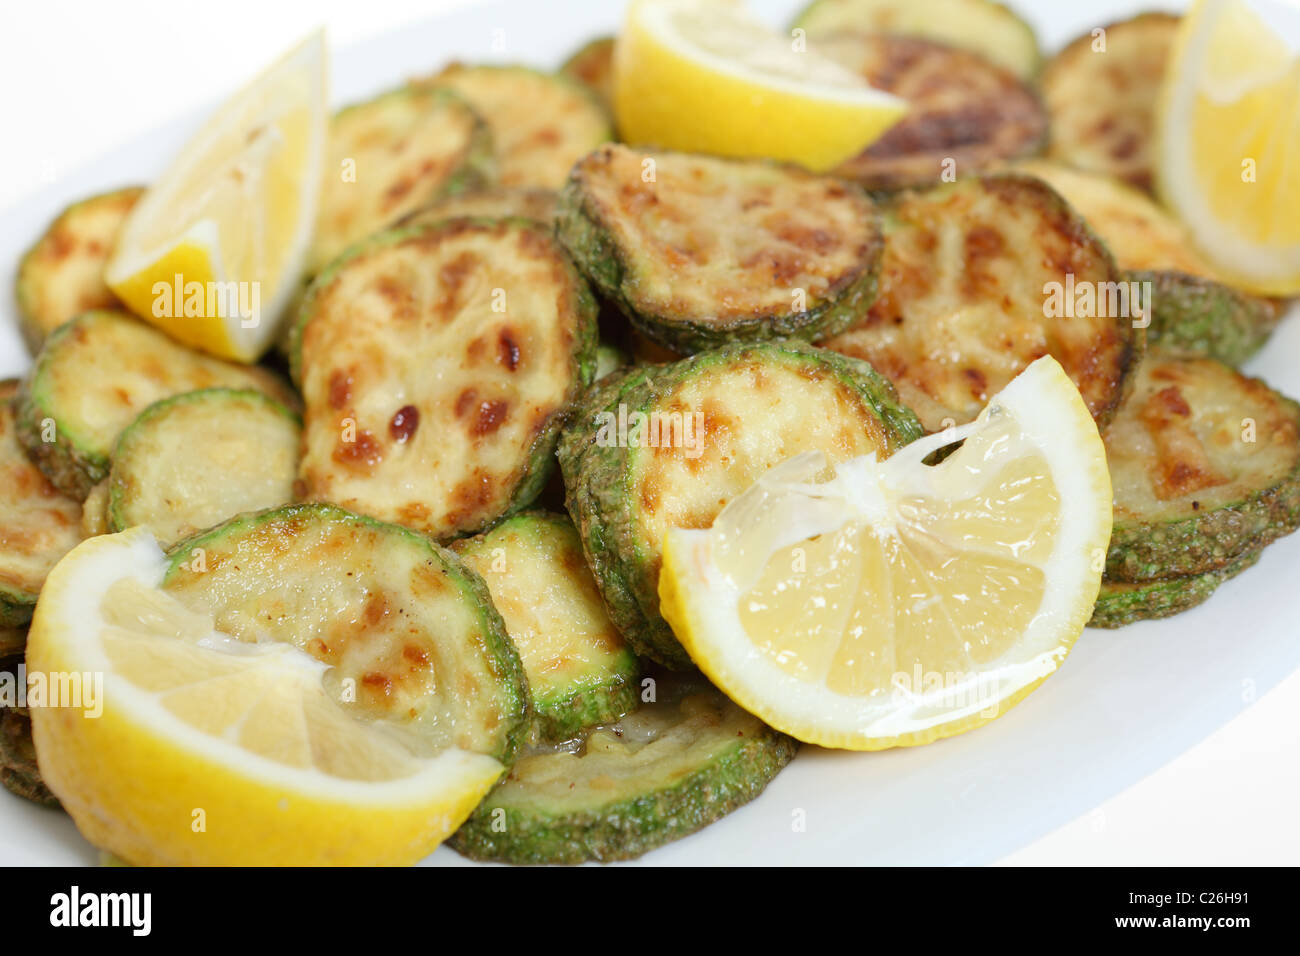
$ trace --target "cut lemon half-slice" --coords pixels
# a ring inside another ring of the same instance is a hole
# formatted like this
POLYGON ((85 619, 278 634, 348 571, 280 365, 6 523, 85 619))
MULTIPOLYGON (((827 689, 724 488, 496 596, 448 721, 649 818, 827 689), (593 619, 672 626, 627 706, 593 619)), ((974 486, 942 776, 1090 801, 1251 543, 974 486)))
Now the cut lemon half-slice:
POLYGON ((431 750, 387 721, 362 719, 325 688, 326 665, 290 643, 244 643, 215 630, 211 618, 188 609, 160 586, 169 562, 144 528, 89 539, 62 559, 47 580, 31 629, 27 651, 28 687, 71 688, 77 693, 31 703, 33 734, 43 777, 89 841, 136 864, 252 865, 407 864, 426 856, 464 820, 504 769, 496 758, 451 747, 431 750))
POLYGON ((1271 0, 1199 0, 1182 22, 1167 69, 1157 112, 1155 173, 1160 196, 1190 228, 1196 243, 1228 281, 1259 294, 1290 295, 1300 292, 1300 162, 1300 7, 1271 0))
POLYGON ((800 740, 831 747, 864 750, 925 743, 978 726, 1013 706, 1058 667, 1091 615, 1111 526, 1111 490, 1102 441, 1079 393, 1054 358, 1036 360, 992 400, 976 421, 906 446, 882 462, 870 454, 832 466, 818 453, 803 454, 778 465, 723 510, 709 530, 673 529, 666 539, 659 589, 663 614, 697 665, 740 706, 800 740), (925 465, 925 458, 952 441, 965 441, 938 465, 925 465))
POLYGON ((184 343, 222 357, 252 363, 273 344, 282 315, 298 287, 315 220, 327 130, 324 34, 317 32, 219 108, 126 218, 105 271, 106 284, 137 314, 184 343))
POLYGON ((872 87, 851 71, 806 49, 801 37, 781 36, 750 17, 741 4, 719 0, 633 0, 614 53, 614 96, 619 128, 626 142, 735 157, 766 157, 795 162, 817 171, 828 170, 859 153, 905 113, 905 101, 872 87))

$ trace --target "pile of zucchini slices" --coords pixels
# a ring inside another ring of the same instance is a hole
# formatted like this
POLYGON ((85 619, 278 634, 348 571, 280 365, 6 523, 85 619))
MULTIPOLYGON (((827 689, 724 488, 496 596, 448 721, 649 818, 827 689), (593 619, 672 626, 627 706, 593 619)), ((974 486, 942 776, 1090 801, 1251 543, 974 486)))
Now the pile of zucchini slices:
MULTIPOLYGON (((236 366, 187 349, 125 312, 100 277, 116 231, 142 190, 123 188, 70 205, 22 259, 16 284, 22 335, 35 355, 27 377, 0 385, 0 661, 21 662, 25 629, 49 568, 84 537, 145 525, 171 553, 167 589, 235 635, 273 634, 360 681, 359 709, 392 715, 409 696, 442 716, 449 742, 498 757, 512 768, 450 842, 470 858, 532 864, 628 859, 700 829, 754 798, 793 757, 797 744, 737 707, 699 675, 658 610, 657 581, 666 529, 708 526, 726 502, 782 459, 813 449, 835 460, 892 450, 967 420, 1035 358, 1051 353, 1074 380, 1103 433, 1113 480, 1115 524, 1092 624, 1110 628, 1191 608, 1300 523, 1300 405, 1235 369, 1269 338, 1280 306, 1225 285, 1150 194, 1147 140, 1155 81, 1176 17, 1150 14, 1107 27, 1109 53, 1094 57, 1084 36, 1045 64, 1026 24, 988 0, 817 0, 796 19, 811 44, 911 104, 906 119, 828 177, 776 163, 674 153, 620 143, 609 111, 612 38, 588 42, 557 71, 458 64, 336 113, 331 150, 366 167, 364 178, 326 187, 306 285, 278 352, 260 366, 236 366), (1122 309, 1078 305, 1071 289, 1147 290, 1122 309), (404 681, 370 687, 365 656, 406 661, 404 681), (423 681, 438 668, 456 676, 430 691, 423 681)), ((25 713, 13 708, 0 715, 0 779, 16 794, 57 806, 41 779, 25 713)))

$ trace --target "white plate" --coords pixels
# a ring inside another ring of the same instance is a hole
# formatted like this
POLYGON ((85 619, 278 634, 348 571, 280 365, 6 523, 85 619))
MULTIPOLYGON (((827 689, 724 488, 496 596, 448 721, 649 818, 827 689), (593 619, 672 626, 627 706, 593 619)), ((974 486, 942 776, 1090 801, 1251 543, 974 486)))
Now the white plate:
MULTIPOLYGON (((1081 814, 1158 768, 1238 714, 1246 705, 1300 666, 1300 606, 1290 598, 1300 553, 1300 534, 1269 547, 1258 566, 1224 585, 1208 604, 1164 622, 1141 623, 1118 631, 1088 630, 1059 673, 1014 710, 985 729, 923 748, 859 755, 805 748, 759 799, 702 832, 645 856, 654 864, 776 863, 980 863, 999 858, 1081 814)), ((594 0, 513 0, 461 10, 334 53, 335 102, 348 102, 455 59, 490 59, 493 30, 508 23, 513 59, 553 66, 590 36, 616 26, 622 5, 594 0)), ((73 199, 126 182, 149 181, 208 112, 202 109, 167 123, 130 146, 99 157, 26 201, 1 213, 0 263, 13 263, 54 214, 73 199)), ((0 864, 93 863, 97 858, 66 817, 3 794, 0 798, 0 864)), ((1054 50, 1075 35, 1150 6, 1146 3, 1024 2, 1014 4, 1035 24, 1044 50, 1054 50)), ((1293 395, 1300 395, 1300 370, 1288 357, 1300 354, 1300 325, 1294 313, 1248 370, 1293 395)), ((0 376, 22 373, 30 363, 15 330, 11 299, 5 295, 0 318, 0 376)), ((801 4, 773 0, 754 4, 772 23, 785 23, 801 4)), ((445 848, 428 860, 436 865, 464 862, 445 848)))

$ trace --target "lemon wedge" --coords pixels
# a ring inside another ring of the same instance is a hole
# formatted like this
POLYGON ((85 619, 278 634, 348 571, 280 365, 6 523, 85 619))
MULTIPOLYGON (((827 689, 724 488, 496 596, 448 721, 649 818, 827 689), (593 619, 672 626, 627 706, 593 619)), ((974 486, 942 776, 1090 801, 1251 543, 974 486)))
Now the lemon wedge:
POLYGON ((1005 712, 1058 668, 1091 615, 1111 526, 1111 490, 1102 441, 1079 393, 1054 358, 1039 358, 993 398, 975 422, 908 444, 883 462, 870 455, 831 465, 815 451, 788 459, 727 505, 709 530, 672 529, 666 538, 659 589, 663 614, 694 661, 733 700, 769 724, 805 742, 859 751, 925 743, 973 728, 1005 712), (937 449, 962 438, 963 445, 936 466, 923 463, 937 449))
POLYGON ((504 769, 493 757, 451 748, 427 754, 377 721, 365 722, 344 709, 321 685, 326 666, 289 643, 242 643, 215 630, 211 619, 195 613, 159 587, 168 562, 148 532, 140 528, 86 540, 51 571, 34 616, 27 651, 27 677, 81 688, 71 707, 31 706, 33 735, 43 777, 90 842, 136 865, 409 865, 429 853, 466 818, 504 769))
POLYGON ((1295 6, 1248 4, 1242 0, 1199 0, 1183 20, 1172 52, 1158 106, 1155 162, 1157 187, 1162 200, 1189 226, 1195 242, 1228 282, 1263 295, 1288 295, 1300 292, 1300 159, 1300 12, 1295 6))
POLYGON ((272 345, 287 306, 299 285, 316 214, 327 131, 324 35, 318 32, 295 48, 227 102, 203 126, 127 217, 105 271, 106 283, 132 311, 184 343, 223 358, 253 362, 272 345))
POLYGON ((825 171, 858 154, 905 114, 905 101, 873 88, 849 70, 804 48, 801 40, 773 32, 749 16, 741 5, 720 0, 633 0, 614 53, 614 97, 619 129, 627 142, 735 157, 768 157, 797 163, 816 171, 825 171))

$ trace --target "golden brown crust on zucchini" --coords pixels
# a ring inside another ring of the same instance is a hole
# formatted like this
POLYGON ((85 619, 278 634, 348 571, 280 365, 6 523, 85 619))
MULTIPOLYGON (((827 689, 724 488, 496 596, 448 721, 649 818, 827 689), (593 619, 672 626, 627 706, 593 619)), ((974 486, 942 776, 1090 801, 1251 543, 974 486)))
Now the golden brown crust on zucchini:
POLYGON ((901 195, 885 209, 886 240, 880 294, 863 323, 824 343, 826 347, 865 360, 896 384, 901 397, 931 431, 972 420, 990 399, 1036 358, 1052 354, 1076 383, 1094 417, 1104 422, 1122 399, 1125 382, 1144 342, 1139 317, 1120 314, 1118 295, 1121 277, 1106 249, 1071 208, 1041 181, 1029 177, 1001 174, 973 178, 901 195), (1077 294, 1091 287, 1094 303, 1087 313, 1077 294))
POLYGON ((545 227, 531 221, 454 219, 428 227, 390 231, 353 248, 314 282, 301 311, 294 363, 307 408, 300 475, 307 495, 444 538, 474 531, 527 504, 538 494, 553 464, 553 448, 561 414, 594 375, 595 304, 585 284, 545 227))

